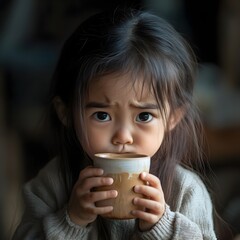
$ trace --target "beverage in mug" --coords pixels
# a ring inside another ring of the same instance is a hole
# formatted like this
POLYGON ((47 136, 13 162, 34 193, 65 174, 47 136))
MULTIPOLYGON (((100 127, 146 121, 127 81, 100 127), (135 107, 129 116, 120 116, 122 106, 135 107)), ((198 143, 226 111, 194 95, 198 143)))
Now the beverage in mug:
POLYGON ((95 191, 116 190, 118 191, 118 196, 113 199, 109 199, 96 202, 96 206, 113 206, 113 211, 107 214, 104 214, 103 217, 115 219, 130 219, 135 217, 131 213, 132 210, 137 209, 141 209, 133 204, 133 198, 138 196, 139 197, 145 197, 141 195, 134 192, 133 189, 135 185, 142 185, 146 183, 140 179, 139 174, 142 172, 149 172, 150 164, 150 157, 145 155, 139 154, 130 154, 100 153, 95 155, 93 161, 95 167, 102 168, 104 171, 104 176, 112 177, 114 181, 112 185, 108 186, 99 187, 95 188, 95 191))

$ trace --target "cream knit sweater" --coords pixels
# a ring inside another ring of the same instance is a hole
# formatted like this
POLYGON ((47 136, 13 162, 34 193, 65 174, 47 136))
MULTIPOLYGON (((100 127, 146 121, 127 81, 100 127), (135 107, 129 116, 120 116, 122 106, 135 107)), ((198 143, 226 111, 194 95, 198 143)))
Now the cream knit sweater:
POLYGON ((39 172, 38 176, 25 185, 24 190, 25 212, 21 222, 14 235, 13 240, 37 240, 41 239, 58 240, 96 240, 101 239, 105 240, 109 239, 118 240, 138 239, 155 240, 198 240, 202 239, 207 240, 212 240, 216 239, 213 226, 212 205, 209 195, 203 183, 197 175, 179 166, 177 167, 176 176, 173 187, 173 193, 174 203, 171 207, 167 206, 164 215, 154 227, 149 231, 143 232, 139 231, 138 227, 137 220, 110 220, 99 217, 92 223, 85 227, 79 226, 71 222, 66 212, 66 208, 68 196, 64 190, 63 183, 59 175, 57 159, 54 159, 44 168, 39 172))

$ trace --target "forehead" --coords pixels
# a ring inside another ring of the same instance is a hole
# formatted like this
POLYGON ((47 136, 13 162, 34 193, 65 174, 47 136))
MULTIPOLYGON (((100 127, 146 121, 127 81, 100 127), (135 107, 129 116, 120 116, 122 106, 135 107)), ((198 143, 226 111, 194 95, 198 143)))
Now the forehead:
POLYGON ((90 85, 89 88, 89 97, 92 98, 94 97, 109 96, 112 98, 133 97, 137 100, 142 100, 151 98, 155 98, 153 92, 152 84, 141 76, 133 76, 132 74, 128 74, 112 73, 114 74, 110 74, 99 77, 92 80, 90 85))

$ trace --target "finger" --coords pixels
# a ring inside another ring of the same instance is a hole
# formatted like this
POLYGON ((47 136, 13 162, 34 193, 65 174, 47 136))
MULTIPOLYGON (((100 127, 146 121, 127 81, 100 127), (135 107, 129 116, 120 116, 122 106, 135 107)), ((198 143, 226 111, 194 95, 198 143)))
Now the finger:
POLYGON ((133 216, 140 219, 152 224, 156 224, 154 223, 158 222, 159 218, 157 215, 151 213, 138 210, 134 210, 131 212, 133 216))
POLYGON ((163 199, 164 199, 163 193, 162 190, 157 189, 153 187, 145 185, 136 185, 134 188, 134 192, 140 194, 141 194, 147 197, 148 198, 152 199, 159 202, 163 199))
POLYGON ((113 181, 113 179, 108 177, 89 177, 80 182, 79 180, 75 186, 76 191, 77 191, 79 196, 83 195, 85 192, 89 192, 95 188, 96 187, 104 186, 108 186, 112 185, 113 181))
POLYGON ((143 207, 149 211, 155 214, 160 215, 164 212, 165 209, 164 204, 163 204, 159 202, 148 199, 138 198, 134 198, 133 202, 134 204, 135 205, 143 207))
POLYGON ((153 175, 146 172, 142 172, 140 175, 140 178, 144 181, 148 183, 148 185, 152 186, 152 187, 160 189, 161 188, 161 184, 159 178, 153 175))
POLYGON ((86 190, 90 190, 96 187, 104 186, 108 186, 113 184, 113 178, 107 177, 92 177, 90 178, 84 179, 82 183, 80 184, 79 188, 86 190))
POLYGON ((90 192, 86 194, 85 194, 83 198, 84 202, 89 203, 94 203, 98 201, 114 198, 116 198, 118 194, 119 193, 115 190, 110 190, 108 191, 91 192, 90 192))
POLYGON ((102 176, 103 174, 103 169, 99 168, 95 168, 91 166, 90 166, 88 167, 87 167, 80 172, 79 177, 79 181, 83 181, 82 180, 87 178, 97 176, 95 177, 99 176, 102 176))
POLYGON ((87 213, 90 215, 94 216, 97 215, 101 215, 109 213, 113 211, 113 206, 106 206, 104 207, 92 207, 87 209, 87 213))

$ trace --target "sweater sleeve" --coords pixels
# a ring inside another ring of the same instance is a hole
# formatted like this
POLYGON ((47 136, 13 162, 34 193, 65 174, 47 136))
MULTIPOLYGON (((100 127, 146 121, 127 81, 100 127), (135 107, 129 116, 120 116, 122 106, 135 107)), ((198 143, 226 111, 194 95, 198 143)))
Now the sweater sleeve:
POLYGON ((80 239, 89 239, 89 235, 92 234, 92 226, 84 227, 76 226, 70 221, 66 212, 66 204, 68 198, 64 190, 63 183, 58 175, 57 166, 55 162, 51 162, 45 169, 41 170, 37 177, 25 185, 24 188, 23 194, 25 205, 25 209, 22 220, 14 234, 13 240, 38 240, 47 239, 52 240, 56 239, 60 240, 62 239, 66 240, 71 239, 71 240, 80 239))
POLYGON ((138 231, 138 239, 151 240, 155 239, 164 240, 184 240, 188 239, 195 240, 215 240, 217 239, 214 231, 211 200, 206 188, 200 179, 196 176, 190 174, 190 178, 189 175, 176 187, 180 188, 176 191, 174 196, 177 203, 177 207, 172 211, 167 204, 165 212, 163 216, 159 221, 150 231, 142 232, 138 231))
MULTIPOLYGON (((199 236, 192 239, 217 240, 214 230, 213 211, 212 201, 206 187, 200 178, 195 174, 183 168, 184 176, 183 180, 180 184, 180 188, 183 188, 182 193, 178 196, 179 198, 178 205, 176 209, 176 221, 175 226, 176 240, 182 231, 189 232, 194 230, 199 233, 199 236), (194 225, 190 225, 190 223, 194 223, 194 225), (200 237, 201 233, 201 239, 200 237)), ((184 238, 188 240, 188 237, 184 238)))

